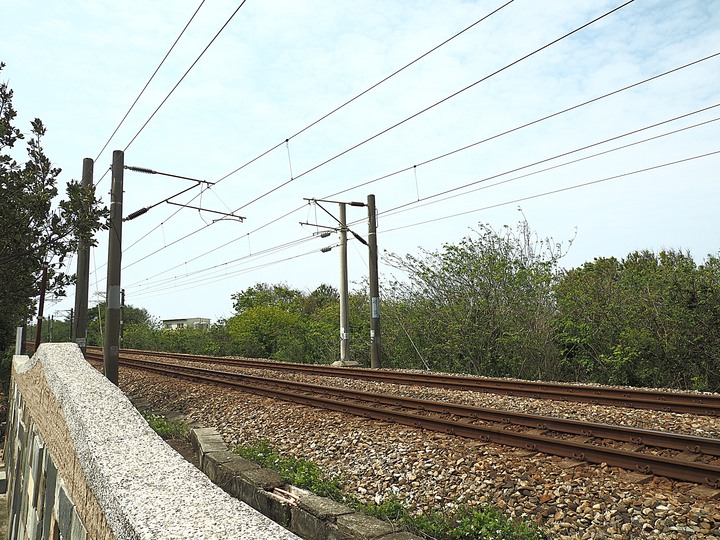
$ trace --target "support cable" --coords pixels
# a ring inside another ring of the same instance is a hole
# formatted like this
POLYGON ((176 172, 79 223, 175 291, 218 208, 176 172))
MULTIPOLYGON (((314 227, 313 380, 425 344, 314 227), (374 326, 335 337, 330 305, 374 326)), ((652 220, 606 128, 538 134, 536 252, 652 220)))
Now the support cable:
POLYGON ((205 2, 205 0, 202 0, 197 8, 167 52, 152 74, 123 117, 117 126, 103 146, 94 161, 97 162, 100 157, 124 122, 156 75, 168 57, 183 35, 205 2))

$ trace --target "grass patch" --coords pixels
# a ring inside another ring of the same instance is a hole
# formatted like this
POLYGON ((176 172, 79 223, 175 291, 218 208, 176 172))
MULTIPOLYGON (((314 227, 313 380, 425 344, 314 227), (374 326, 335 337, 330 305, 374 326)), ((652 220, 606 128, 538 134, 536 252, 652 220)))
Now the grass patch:
POLYGON ((186 437, 188 432, 188 428, 183 422, 173 422, 168 420, 162 416, 151 413, 140 411, 142 415, 148 423, 151 428, 164 440, 182 438, 186 437))
POLYGON ((549 537, 539 527, 511 520, 496 508, 488 506, 478 508, 462 506, 446 511, 434 511, 424 514, 412 515, 397 497, 392 496, 381 504, 364 503, 358 504, 357 508, 372 516, 401 525, 409 531, 424 538, 436 540, 470 540, 477 539, 510 540, 545 540, 549 537))
POLYGON ((472 540, 476 539, 509 540, 545 540, 549 538, 539 527, 511 520, 494 507, 460 507, 445 511, 435 511, 414 516, 398 497, 392 495, 380 504, 362 503, 354 497, 343 492, 341 478, 337 476, 326 477, 315 463, 309 461, 281 455, 265 439, 256 443, 236 448, 235 453, 266 468, 274 470, 288 483, 312 492, 317 495, 331 498, 369 515, 392 523, 426 539, 439 540, 472 540))
POLYGON ((293 485, 307 490, 320 496, 327 497, 340 501, 344 499, 339 477, 335 476, 329 477, 323 474, 319 467, 313 462, 288 456, 281 456, 265 439, 252 444, 237 448, 235 452, 244 458, 254 462, 265 468, 275 470, 287 482, 293 485))

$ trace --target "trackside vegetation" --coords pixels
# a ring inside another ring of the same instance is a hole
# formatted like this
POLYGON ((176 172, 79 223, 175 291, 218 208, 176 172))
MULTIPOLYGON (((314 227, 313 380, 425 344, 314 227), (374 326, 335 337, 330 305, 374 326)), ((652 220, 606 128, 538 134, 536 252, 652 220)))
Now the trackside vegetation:
MULTIPOLYGON (((505 227, 498 232, 485 224, 455 244, 445 244, 441 250, 411 255, 386 254, 385 263, 393 266, 400 278, 382 283, 382 366, 506 377, 713 391, 720 389, 720 257, 710 254, 698 265, 689 253, 673 250, 632 252, 623 258, 598 258, 570 270, 559 265, 568 247, 536 235, 524 220, 514 228, 505 227)), ((339 298, 337 290, 326 284, 308 293, 280 284, 259 283, 231 295, 236 314, 205 329, 163 330, 144 308, 125 308, 124 347, 212 355, 230 355, 312 363, 331 363, 339 358, 338 312, 339 298)), ((351 334, 350 359, 369 365, 369 302, 364 290, 352 292, 349 303, 351 334)), ((89 311, 88 343, 99 345, 104 305, 89 311)), ((55 321, 55 341, 69 335, 62 321, 55 321)))
POLYGON ((539 540, 548 538, 542 530, 534 525, 514 521, 508 518, 494 507, 486 506, 480 508, 461 506, 445 511, 435 511, 420 513, 405 505, 399 497, 391 494, 379 503, 369 502, 362 502, 344 490, 342 477, 335 475, 327 475, 313 462, 284 455, 275 449, 265 440, 260 440, 254 443, 236 448, 235 452, 245 458, 257 463, 262 467, 274 470, 287 482, 322 496, 331 498, 367 514, 392 523, 421 537, 436 540, 492 539, 503 540, 539 540))

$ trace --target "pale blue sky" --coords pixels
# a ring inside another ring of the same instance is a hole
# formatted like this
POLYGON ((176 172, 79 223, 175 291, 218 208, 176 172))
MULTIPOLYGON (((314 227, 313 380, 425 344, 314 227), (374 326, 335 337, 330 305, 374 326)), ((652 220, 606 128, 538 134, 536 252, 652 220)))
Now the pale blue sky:
MULTIPOLYGON (((123 282, 129 302, 161 318, 197 316, 216 318, 232 314, 230 295, 263 280, 311 290, 323 282, 338 286, 338 250, 323 254, 318 251, 336 240, 311 238, 314 228, 299 226, 300 221, 332 223, 322 211, 304 205, 303 197, 322 198, 505 131, 720 51, 720 0, 638 1, 310 173, 317 165, 473 83, 624 2, 516 0, 496 14, 322 122, 217 185, 191 203, 215 210, 239 210, 247 221, 209 224, 214 215, 162 205, 124 226, 123 282), (297 239, 305 241, 257 259, 258 254, 297 239), (249 202, 291 178, 297 179, 248 206, 249 202), (290 261, 258 267, 297 255, 290 261), (205 226, 186 240, 175 241, 205 226)), ((332 110, 505 2, 366 0, 349 2, 249 0, 125 154, 126 164, 215 181, 291 136, 332 110)), ((720 121, 557 169, 488 187, 541 166, 473 186, 462 196, 384 216, 389 209, 643 127, 720 103, 720 56, 678 72, 434 162, 336 196, 343 200, 362 200, 374 192, 380 212, 379 248, 401 254, 457 242, 481 221, 497 228, 519 221, 518 204, 512 201, 720 150, 720 121)), ((2 75, 14 90, 19 126, 26 130, 32 117, 40 117, 48 127, 45 149, 67 179, 79 177, 83 158, 97 154, 200 1, 28 2, 9 0, 2 7, 0 57, 7 65, 2 75)), ((622 257, 636 249, 687 248, 698 261, 719 250, 720 156, 716 155, 518 203, 536 233, 562 241, 578 235, 563 263, 571 267, 600 256, 622 257)), ((109 166, 112 150, 124 148, 240 2, 208 0, 115 138, 95 164, 97 182, 109 166)), ((183 181, 128 172, 125 178, 125 214, 163 199, 186 186, 183 181)), ((549 163, 545 167, 720 117, 720 107, 549 163)), ((367 273, 365 247, 353 241, 349 249, 350 278, 358 283, 367 273)), ((105 292, 106 241, 102 236, 94 253, 98 291, 105 292)), ((349 208, 349 221, 363 220, 364 208, 349 208)), ((72 297, 53 306, 50 312, 72 307, 72 297)), ((97 187, 107 203, 108 174, 97 187)), ((365 222, 353 226, 357 233, 366 234, 365 222)))

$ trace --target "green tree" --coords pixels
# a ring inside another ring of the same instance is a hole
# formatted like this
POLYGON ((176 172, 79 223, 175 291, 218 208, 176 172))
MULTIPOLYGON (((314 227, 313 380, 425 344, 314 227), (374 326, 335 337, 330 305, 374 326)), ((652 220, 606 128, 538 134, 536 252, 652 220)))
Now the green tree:
POLYGON ((242 313, 249 309, 261 306, 275 306, 283 310, 290 311, 294 310, 298 308, 298 302, 303 296, 301 291, 290 288, 284 284, 269 285, 266 283, 259 283, 254 286, 247 289, 239 293, 236 293, 230 296, 234 302, 233 307, 237 313, 242 313))
MULTIPOLYGON (((124 347, 131 348, 162 350, 151 345, 155 339, 150 336, 152 331, 159 329, 160 325, 159 321, 153 318, 145 308, 139 308, 127 304, 123 309, 123 319, 124 347)), ((87 320, 87 344, 95 346, 103 346, 103 335, 105 328, 105 317, 107 306, 106 302, 102 302, 88 309, 87 320)))
MULTIPOLYGON (((43 266, 48 268, 48 293, 63 296, 65 287, 73 282, 74 277, 63 269, 68 254, 75 251, 80 237, 92 243, 92 238, 106 212, 95 197, 92 189, 83 188, 77 181, 67 182, 65 198, 54 204, 59 193, 57 185, 61 170, 53 165, 44 153, 41 142, 47 130, 38 118, 31 122, 30 136, 26 145, 27 161, 20 163, 13 158, 14 147, 25 138, 23 132, 12 124, 17 115, 13 105, 13 91, 3 81, 0 85, 0 191, 2 195, 0 208, 0 267, 0 348, 5 349, 12 340, 13 328, 24 323, 34 313, 34 299, 38 294, 43 266)), ((0 71, 6 66, 0 62, 0 71)))
MULTIPOLYGON (((271 285, 260 283, 232 296, 237 313, 227 321, 225 339, 230 342, 234 354, 252 357, 267 357, 280 360, 298 362, 320 362, 329 363, 339 358, 339 293, 330 285, 322 284, 308 295, 282 284, 271 285)), ((367 324, 365 315, 360 316, 364 295, 351 295, 349 307, 352 337, 350 358, 361 360, 368 355, 362 353, 362 330, 367 324)))
POLYGON ((572 378, 605 383, 706 389, 717 388, 717 357, 720 334, 718 330, 720 290, 720 276, 716 258, 711 257, 698 268, 689 254, 674 250, 664 250, 657 254, 646 250, 631 253, 621 261, 611 258, 597 259, 565 274, 556 287, 557 311, 555 323, 564 372, 572 378))
POLYGON ((475 237, 465 237, 459 244, 445 244, 440 252, 423 252, 423 257, 389 255, 387 261, 407 275, 409 281, 396 281, 389 284, 385 300, 387 305, 384 329, 385 348, 395 349, 386 354, 396 365, 410 353, 410 364, 416 364, 419 356, 432 369, 525 377, 552 376, 556 362, 556 352, 552 337, 552 318, 554 310, 552 291, 557 270, 557 262, 562 255, 562 245, 534 236, 525 220, 514 230, 506 226, 502 234, 483 224, 475 237))

